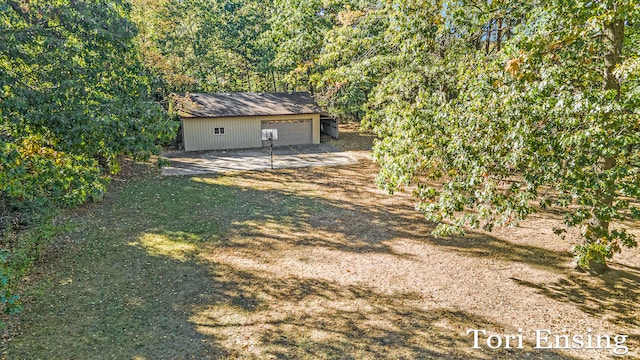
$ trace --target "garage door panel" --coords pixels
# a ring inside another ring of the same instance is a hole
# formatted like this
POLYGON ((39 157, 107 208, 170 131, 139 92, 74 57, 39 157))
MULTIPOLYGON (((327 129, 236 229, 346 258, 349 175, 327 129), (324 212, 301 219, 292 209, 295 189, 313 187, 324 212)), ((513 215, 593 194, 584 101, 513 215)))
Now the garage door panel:
MULTIPOLYGON (((273 141, 273 146, 311 144, 312 142, 312 123, 311 119, 306 119, 304 120, 274 121, 262 121, 262 129, 277 129, 278 135, 278 140, 273 141)), ((262 146, 269 146, 271 142, 269 141, 262 141, 262 146)))

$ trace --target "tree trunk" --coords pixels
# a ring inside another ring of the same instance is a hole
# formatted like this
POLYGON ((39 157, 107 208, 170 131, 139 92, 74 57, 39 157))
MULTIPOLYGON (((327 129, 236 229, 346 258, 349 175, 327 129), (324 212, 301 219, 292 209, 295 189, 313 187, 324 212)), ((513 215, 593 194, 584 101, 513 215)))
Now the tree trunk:
POLYGON ((614 69, 621 62, 623 39, 624 41, 624 20, 620 19, 614 19, 611 23, 606 25, 603 32, 606 49, 606 53, 604 57, 605 67, 604 71, 603 84, 604 90, 615 90, 617 93, 617 98, 619 101, 620 95, 620 85, 613 73, 614 69))
POLYGON ((275 75, 275 71, 272 70, 271 73, 273 84, 273 92, 277 92, 276 81, 275 75))
MULTIPOLYGON (((616 19, 605 25, 603 35, 606 51, 604 58, 604 63, 603 90, 608 91, 612 90, 616 91, 616 99, 620 99, 620 85, 613 73, 616 66, 620 63, 622 55, 622 48, 624 36, 624 20, 616 19)), ((583 231, 583 235, 587 243, 594 243, 600 239, 605 239, 609 237, 610 218, 599 215, 594 211, 590 220, 583 231)), ((598 201, 598 206, 608 207, 613 205, 615 187, 615 183, 611 180, 607 180, 603 189, 598 190, 596 194, 598 201)), ((616 165, 616 159, 612 157, 601 158, 599 170, 603 172, 613 169, 616 165)), ((596 273, 601 273, 606 271, 607 267, 606 263, 598 263, 591 261, 589 265, 590 270, 596 273)))
POLYGON ((218 75, 217 67, 215 66, 214 65, 213 70, 215 82, 215 88, 214 86, 215 92, 220 92, 220 83, 218 75))
POLYGON ((278 78, 277 77, 277 71, 273 71, 272 74, 273 78, 274 90, 276 92, 278 92, 277 83, 278 78))
POLYGON ((497 31, 496 46, 496 50, 498 53, 501 49, 501 47, 503 32, 503 27, 502 29, 503 23, 503 18, 499 18, 497 21, 497 31))
POLYGON ((492 32, 492 28, 493 20, 490 20, 487 26, 486 40, 485 47, 485 53, 489 55, 491 39, 492 32))
POLYGON ((309 92, 313 97, 314 94, 314 89, 312 84, 310 80, 311 74, 310 67, 307 67, 306 72, 307 77, 307 81, 309 92))

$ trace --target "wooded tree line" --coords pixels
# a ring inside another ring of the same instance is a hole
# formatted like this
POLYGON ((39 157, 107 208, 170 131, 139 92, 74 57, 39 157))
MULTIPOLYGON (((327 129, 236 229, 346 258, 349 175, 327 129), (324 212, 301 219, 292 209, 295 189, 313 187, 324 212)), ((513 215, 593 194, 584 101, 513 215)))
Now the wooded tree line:
POLYGON ((267 0, 9 0, 0 6, 0 102, 1 188, 4 206, 42 198, 74 203, 102 187, 101 169, 114 168, 118 154, 146 155, 174 132, 174 125, 158 106, 171 92, 281 91, 310 90, 325 108, 345 119, 362 121, 379 135, 373 154, 381 166, 378 183, 391 192, 411 187, 427 219, 438 222, 437 234, 460 232, 464 226, 489 228, 516 223, 533 212, 552 206, 564 208, 566 224, 583 227, 584 242, 574 249, 583 268, 601 263, 625 246, 635 246, 635 238, 611 222, 639 218, 640 181, 638 170, 640 76, 640 10, 636 0, 571 1, 567 0, 267 0))
POLYGON ((153 99, 149 80, 135 44, 137 32, 128 15, 130 6, 126 1, 77 1, 73 0, 47 1, 5 0, 0 5, 0 214, 4 221, 12 211, 39 207, 48 204, 76 204, 85 200, 90 194, 102 191, 104 184, 104 174, 117 170, 117 157, 122 154, 144 156, 153 152, 158 141, 173 135, 173 125, 153 99))

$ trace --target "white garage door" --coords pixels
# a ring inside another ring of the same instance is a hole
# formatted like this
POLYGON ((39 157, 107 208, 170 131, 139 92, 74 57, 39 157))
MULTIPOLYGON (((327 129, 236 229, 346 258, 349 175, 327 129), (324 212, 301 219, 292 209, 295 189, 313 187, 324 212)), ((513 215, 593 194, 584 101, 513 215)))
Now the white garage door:
MULTIPOLYGON (((273 141, 273 146, 289 145, 312 144, 312 123, 311 119, 306 119, 304 120, 286 120, 262 121, 262 129, 277 129, 278 135, 278 140, 273 141)), ((262 141, 262 146, 270 146, 270 141, 262 141)))

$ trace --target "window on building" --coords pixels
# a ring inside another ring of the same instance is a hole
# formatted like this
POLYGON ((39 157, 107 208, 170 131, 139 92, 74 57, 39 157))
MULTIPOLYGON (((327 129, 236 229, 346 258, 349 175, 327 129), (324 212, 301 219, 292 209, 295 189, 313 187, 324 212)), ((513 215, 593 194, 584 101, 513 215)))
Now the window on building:
POLYGON ((225 135, 225 128, 223 127, 217 127, 215 128, 214 129, 214 134, 217 135, 225 135))

